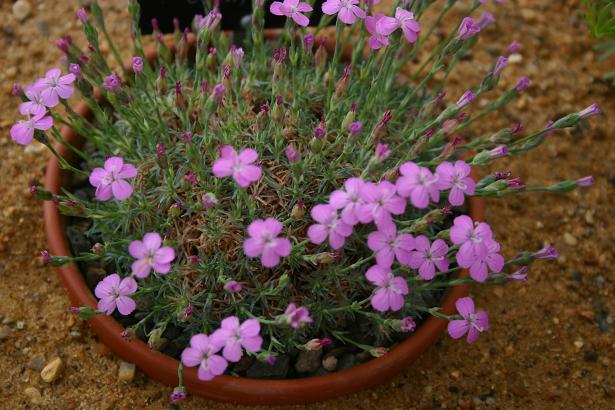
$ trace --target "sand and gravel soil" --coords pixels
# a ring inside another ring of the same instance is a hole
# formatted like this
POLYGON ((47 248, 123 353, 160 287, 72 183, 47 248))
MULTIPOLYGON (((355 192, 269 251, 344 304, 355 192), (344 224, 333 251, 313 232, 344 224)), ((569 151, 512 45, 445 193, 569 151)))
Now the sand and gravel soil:
MULTIPOLYGON (((500 161, 490 170, 511 171, 529 184, 549 183, 564 177, 594 175, 597 184, 591 189, 564 195, 529 194, 506 201, 490 200, 487 215, 507 257, 524 248, 536 249, 550 242, 561 252, 559 261, 533 265, 528 284, 513 284, 505 288, 476 288, 471 291, 479 306, 490 312, 491 329, 472 346, 443 337, 411 367, 381 387, 325 403, 300 408, 333 409, 531 408, 596 409, 615 408, 615 297, 615 251, 615 144, 614 139, 615 89, 599 79, 609 65, 598 62, 587 31, 579 14, 581 0, 507 0, 503 5, 489 4, 499 23, 488 29, 473 60, 464 61, 447 90, 451 99, 478 82, 495 57, 515 38, 524 45, 503 76, 503 86, 510 86, 525 73, 534 81, 530 91, 499 114, 488 117, 466 135, 523 122, 529 131, 539 128, 549 119, 598 102, 607 115, 582 124, 577 130, 555 134, 544 146, 521 158, 500 161)), ((130 383, 117 378, 121 363, 100 344, 87 327, 75 322, 68 312, 69 301, 53 269, 43 266, 37 255, 45 246, 41 204, 30 196, 28 189, 32 181, 42 179, 48 154, 36 144, 25 149, 10 141, 9 128, 17 117, 17 101, 9 95, 13 81, 27 83, 57 64, 60 53, 52 42, 67 32, 78 38, 79 27, 72 17, 80 2, 31 0, 24 20, 18 21, 11 0, 0 1, 0 260, 0 408, 89 409, 168 409, 170 389, 146 378, 138 371, 130 383), (53 374, 41 374, 41 369, 58 356, 64 364, 53 374)), ((128 24, 125 0, 102 1, 113 37, 129 52, 128 24)), ((235 409, 191 396, 182 408, 235 409)))

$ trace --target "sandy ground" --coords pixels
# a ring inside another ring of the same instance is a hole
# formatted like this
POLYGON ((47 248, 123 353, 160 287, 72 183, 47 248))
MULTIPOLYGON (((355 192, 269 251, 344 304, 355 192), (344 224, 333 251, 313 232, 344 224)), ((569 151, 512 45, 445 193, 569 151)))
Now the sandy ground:
MULTIPOLYGON (((474 60, 464 62, 447 90, 451 96, 459 95, 471 84, 477 84, 493 59, 487 52, 502 52, 514 38, 523 42, 522 59, 507 68, 502 82, 509 87, 524 73, 531 77, 534 85, 527 94, 500 114, 486 118, 480 125, 492 130, 522 121, 530 131, 543 125, 547 120, 597 101, 607 115, 583 124, 578 130, 556 134, 544 146, 524 158, 497 163, 497 170, 510 170, 532 185, 559 179, 594 174, 596 187, 567 195, 528 195, 506 201, 490 201, 487 214, 508 257, 518 250, 552 243, 563 255, 557 262, 533 266, 528 284, 514 284, 505 288, 475 288, 472 292, 479 306, 490 312, 491 328, 473 347, 444 337, 412 366, 384 386, 308 408, 330 409, 533 408, 615 408, 615 340, 613 336, 615 308, 613 271, 615 235, 612 217, 615 212, 615 154, 611 119, 615 113, 615 90, 598 79, 608 66, 597 62, 590 37, 579 15, 580 0, 507 0, 503 6, 490 5, 500 23, 489 29, 474 60)), ((32 146, 25 150, 10 141, 8 130, 17 117, 17 101, 9 95, 13 82, 29 82, 56 64, 60 54, 52 42, 67 32, 77 37, 79 27, 72 17, 80 2, 31 0, 32 9, 28 18, 18 23, 11 9, 13 1, 0 1, 0 46, 4 57, 0 64, 0 370, 0 408, 103 409, 168 408, 170 390, 138 373, 131 383, 118 381, 119 360, 110 355, 86 327, 74 322, 68 312, 69 302, 52 268, 43 267, 36 255, 45 245, 41 204, 30 197, 28 186, 43 175, 48 154, 32 146), (56 382, 43 382, 38 368, 57 355, 66 365, 56 382), (34 387, 42 395, 39 406, 30 403, 34 387)), ((129 42, 125 0, 103 1, 113 37, 122 45, 129 42)), ((192 397, 181 407, 221 409, 236 408, 192 397)))

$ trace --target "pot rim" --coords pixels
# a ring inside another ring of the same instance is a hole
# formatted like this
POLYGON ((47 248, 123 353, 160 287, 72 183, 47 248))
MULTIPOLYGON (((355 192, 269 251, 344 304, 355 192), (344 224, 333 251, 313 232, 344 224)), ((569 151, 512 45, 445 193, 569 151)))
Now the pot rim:
MULTIPOLYGON (((373 387, 390 379, 413 362, 436 341, 447 325, 447 320, 431 316, 419 326, 416 331, 382 357, 376 358, 348 369, 320 376, 281 380, 255 379, 223 375, 207 382, 197 379, 197 368, 184 368, 183 383, 189 393, 221 402, 248 405, 274 405, 311 403, 330 399, 373 387)), ((123 360, 136 364, 147 376, 173 388, 178 384, 178 360, 149 348, 147 344, 138 339, 128 342, 120 334, 125 328, 110 316, 101 315, 88 320, 89 325, 102 343, 123 360)), ((96 308, 97 302, 76 265, 70 264, 57 267, 62 285, 67 291, 72 305, 96 308)), ((43 205, 45 230, 50 253, 55 256, 72 256, 62 228, 61 216, 53 201, 45 201, 43 205)), ((61 168, 56 158, 52 155, 48 162, 44 181, 45 188, 55 194, 61 190, 61 168)), ((441 304, 442 311, 445 315, 454 313, 456 300, 468 294, 469 285, 458 285, 449 289, 441 304)), ((485 205, 483 198, 469 198, 469 214, 474 221, 484 221, 485 205)), ((63 126, 60 133, 68 143, 79 139, 71 128, 63 126)), ((82 101, 73 110, 85 118, 92 114, 86 102, 82 101)), ((67 147, 57 144, 58 154, 64 157, 68 154, 67 147)), ((467 276, 467 271, 462 269, 459 277, 467 276)))

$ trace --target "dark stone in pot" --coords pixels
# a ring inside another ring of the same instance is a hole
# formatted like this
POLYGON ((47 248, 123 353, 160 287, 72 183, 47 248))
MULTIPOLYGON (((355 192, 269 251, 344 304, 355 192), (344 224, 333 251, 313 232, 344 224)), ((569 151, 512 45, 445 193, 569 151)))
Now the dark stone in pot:
POLYGON ((299 373, 308 373, 316 371, 320 367, 322 354, 322 350, 308 350, 306 351, 301 351, 299 354, 295 363, 295 370, 299 373))
POLYGON ((286 377, 289 371, 290 365, 290 358, 285 355, 278 356, 276 362, 272 365, 268 363, 264 363, 260 361, 256 361, 247 371, 247 376, 250 378, 275 379, 282 379, 286 377))

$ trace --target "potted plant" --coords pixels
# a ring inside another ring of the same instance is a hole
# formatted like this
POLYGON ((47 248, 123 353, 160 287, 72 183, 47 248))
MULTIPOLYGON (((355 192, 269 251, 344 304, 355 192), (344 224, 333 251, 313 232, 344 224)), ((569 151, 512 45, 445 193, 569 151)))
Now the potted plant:
POLYGON ((321 5, 326 17, 314 31, 305 30, 310 4, 289 0, 270 4, 271 13, 288 17, 286 27, 272 45, 264 40, 262 1, 255 2, 250 35, 244 50, 219 31, 219 11, 195 19, 193 30, 176 31, 169 44, 159 32, 154 32, 155 52, 146 54, 138 27, 139 11, 135 0, 129 6, 133 18, 134 56, 126 67, 111 42, 117 73, 101 55, 98 36, 108 37, 100 8, 94 1, 89 15, 84 9, 77 12, 89 44, 84 52, 65 38, 56 44, 65 52, 67 70, 53 69, 25 88, 15 87, 14 93, 23 99, 18 111, 25 117, 11 128, 12 139, 24 145, 35 139, 52 150, 44 187, 33 186, 31 192, 43 200, 49 247, 41 256, 57 268, 74 305, 73 312, 88 320, 100 339, 121 357, 137 364, 146 374, 176 387, 170 398, 178 402, 187 391, 217 400, 247 404, 287 404, 322 400, 377 385, 410 363, 444 331, 471 344, 489 327, 488 316, 466 295, 469 284, 497 284, 526 280, 528 265, 538 259, 553 259, 558 255, 553 248, 521 252, 507 261, 483 216, 483 197, 499 198, 533 192, 565 192, 592 184, 591 176, 568 180, 549 186, 526 186, 510 173, 481 174, 476 170, 504 156, 521 154, 542 144, 550 134, 601 112, 596 105, 565 116, 523 137, 521 127, 505 128, 485 136, 473 136, 465 131, 474 122, 511 101, 530 85, 525 77, 480 110, 475 102, 496 88, 513 47, 497 59, 481 83, 447 103, 443 90, 454 65, 477 44, 478 35, 493 19, 487 14, 476 20, 471 17, 483 1, 474 1, 453 31, 427 55, 420 52, 431 32, 456 1, 443 3, 433 26, 421 26, 420 18, 434 3, 417 1, 384 15, 371 12, 371 5, 330 0, 321 5), (328 55, 320 30, 337 15, 334 51, 328 55), (407 82, 396 81, 408 61, 424 57, 407 82), (83 101, 74 109, 65 102, 77 88, 83 101), (355 44, 346 63, 340 58, 350 43, 355 44), (51 108, 63 105, 64 116, 51 108))

